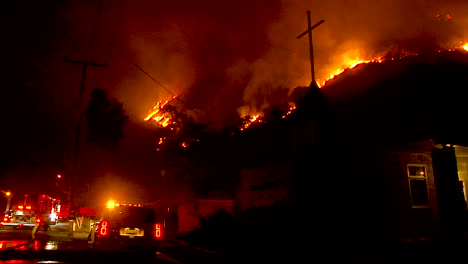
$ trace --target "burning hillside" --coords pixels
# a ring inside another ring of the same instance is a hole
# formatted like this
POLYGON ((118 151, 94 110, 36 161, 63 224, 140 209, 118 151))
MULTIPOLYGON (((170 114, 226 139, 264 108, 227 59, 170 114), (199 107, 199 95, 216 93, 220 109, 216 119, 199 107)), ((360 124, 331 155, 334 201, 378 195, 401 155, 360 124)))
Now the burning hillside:
POLYGON ((466 136, 467 132, 463 123, 466 111, 465 87, 467 82, 466 76, 468 72, 468 52, 459 50, 434 52, 429 54, 408 57, 398 60, 375 64, 369 64, 344 73, 323 87, 322 91, 335 110, 339 127, 337 131, 341 136, 342 142, 361 145, 365 142, 372 144, 399 142, 410 140, 435 139, 441 141, 457 142, 459 144, 467 144, 466 136))
MULTIPOLYGON (((333 1, 313 4, 303 1, 275 1, 276 5, 269 5, 265 16, 246 16, 242 24, 242 35, 235 25, 218 16, 209 22, 218 22, 224 30, 211 27, 212 23, 190 24, 183 22, 184 28, 175 29, 180 43, 187 43, 188 53, 180 52, 181 57, 190 58, 186 65, 174 64, 184 78, 178 78, 176 73, 171 71, 169 84, 175 94, 184 100, 184 104, 158 93, 154 107, 145 120, 155 122, 157 127, 166 129, 183 125, 173 118, 175 113, 184 113, 190 109, 202 113, 197 116, 191 115, 194 121, 217 131, 234 126, 238 132, 266 122, 273 114, 285 118, 296 109, 295 101, 291 99, 296 87, 308 87, 311 81, 309 54, 306 38, 297 40, 297 35, 305 30, 306 24, 306 10, 311 9, 313 22, 324 18, 324 23, 314 29, 313 39, 316 81, 319 87, 324 88, 344 73, 365 64, 376 64, 401 60, 408 57, 416 57, 435 52, 468 50, 465 34, 468 24, 465 12, 468 6, 457 1, 440 2, 432 1, 421 3, 402 1, 377 2, 365 1, 361 4, 351 5, 345 1, 333 1), (257 33, 251 32, 245 23, 255 27, 257 33), (209 33, 201 34, 201 28, 209 33), (187 71, 187 67, 192 67, 192 71, 187 71), (214 55, 217 59, 209 59, 214 55)), ((232 6, 232 10, 257 10, 262 5, 255 1, 251 5, 242 1, 232 6)), ((199 17, 217 12, 217 5, 208 11, 200 11, 199 17)), ((155 43, 155 50, 165 51, 161 44, 155 43)), ((180 21, 187 21, 179 15, 180 21)), ((173 68, 165 68, 161 73, 173 68)), ((148 49, 146 44, 143 50, 148 49)))
MULTIPOLYGON (((398 61, 408 57, 416 57, 421 56, 413 51, 405 51, 400 54, 396 55, 394 53, 388 52, 384 55, 369 59, 365 59, 357 57, 353 57, 348 54, 343 55, 343 61, 338 68, 330 72, 325 80, 317 80, 318 86, 322 88, 337 79, 345 72, 365 64, 386 63, 390 61, 398 61)), ((145 121, 155 121, 159 127, 164 128, 168 127, 172 130, 179 129, 183 124, 180 119, 177 121, 178 111, 179 111, 175 102, 178 97, 174 97, 169 100, 157 102, 150 114, 145 119, 145 121)), ((257 124, 265 122, 265 112, 268 108, 263 111, 258 113, 247 113, 240 117, 241 122, 238 122, 238 127, 239 131, 249 128, 253 124, 257 124)), ((294 111, 296 107, 295 103, 291 98, 291 94, 295 89, 290 89, 287 96, 288 100, 283 102, 281 118, 285 118, 294 111)), ((456 55, 460 52, 468 52, 468 43, 460 43, 452 48, 447 50, 435 50, 432 52, 437 53, 451 52, 456 55)), ((343 96, 348 93, 347 92, 343 92, 343 96)), ((280 105, 276 105, 274 107, 281 107, 280 105)), ((348 92, 353 93, 353 91, 348 92)))
MULTIPOLYGON (((295 38, 307 27, 306 10, 310 10, 313 23, 324 18, 324 23, 314 30, 314 56, 317 81, 322 86, 333 76, 362 62, 380 61, 390 51, 392 59, 416 53, 413 44, 405 41, 424 34, 435 40, 426 42, 424 49, 451 49, 454 43, 464 42, 468 23, 466 17, 467 3, 460 1, 364 1, 354 4, 341 0, 315 2, 294 0, 252 1, 243 0, 239 1, 179 1, 156 6, 153 1, 143 0, 137 3, 127 3, 124 7, 117 3, 108 3, 114 9, 101 14, 101 26, 99 39, 120 44, 128 56, 169 89, 170 93, 161 89, 140 72, 134 71, 122 75, 116 86, 118 97, 122 99, 128 110, 141 120, 158 101, 164 102, 176 94, 187 104, 183 107, 202 113, 196 120, 218 129, 238 123, 238 119, 248 115, 252 117, 262 113, 265 108, 275 104, 268 100, 279 91, 300 86, 308 86, 310 81, 308 40, 295 38), (126 10, 119 13, 111 13, 119 10, 126 10)), ((102 56, 122 50, 108 49, 102 56)), ((109 61, 98 56, 96 61, 109 61)))

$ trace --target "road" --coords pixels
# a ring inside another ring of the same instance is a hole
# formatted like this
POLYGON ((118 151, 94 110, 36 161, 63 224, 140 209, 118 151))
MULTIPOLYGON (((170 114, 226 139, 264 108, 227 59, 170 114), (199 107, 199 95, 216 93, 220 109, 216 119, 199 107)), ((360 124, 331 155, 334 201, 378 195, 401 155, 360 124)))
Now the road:
MULTIPOLYGON (((388 250, 378 252, 374 249, 364 248, 358 252, 347 252, 345 247, 336 249, 331 252, 318 252, 311 241, 304 240, 304 248, 290 251, 285 254, 276 250, 270 250, 258 255, 256 259, 249 253, 255 253, 255 249, 246 249, 240 244, 236 250, 228 256, 220 253, 190 245, 178 239, 170 238, 160 244, 156 252, 146 258, 128 252, 95 252, 88 248, 86 232, 73 232, 73 236, 68 236, 68 227, 66 223, 52 226, 50 231, 45 232, 41 231, 37 233, 35 240, 31 240, 31 230, 16 230, 0 226, 0 264, 4 260, 12 260, 27 263, 39 260, 46 261, 53 261, 63 263, 120 263, 124 262, 135 263, 188 264, 227 264, 250 263, 299 263, 306 262, 332 263, 419 263, 423 260, 428 262, 437 261, 445 263, 459 263, 466 259, 466 243, 460 244, 456 247, 441 247, 441 243, 435 243, 412 245, 398 251, 388 250)), ((284 240, 285 245, 290 243, 284 240)))
POLYGON ((68 225, 65 223, 52 226, 50 232, 39 231, 33 241, 31 235, 31 230, 26 229, 22 230, 16 230, 10 227, 0 226, 0 262, 3 260, 41 260, 60 261, 66 263, 106 263, 113 262, 120 263, 126 259, 130 260, 134 263, 151 263, 174 264, 193 264, 198 263, 209 264, 214 263, 218 264, 227 263, 222 254, 215 252, 191 246, 181 241, 170 239, 163 242, 153 256, 146 256, 143 258, 133 253, 123 252, 96 252, 89 249, 87 243, 87 234, 83 232, 74 232, 72 238, 68 233, 68 225))

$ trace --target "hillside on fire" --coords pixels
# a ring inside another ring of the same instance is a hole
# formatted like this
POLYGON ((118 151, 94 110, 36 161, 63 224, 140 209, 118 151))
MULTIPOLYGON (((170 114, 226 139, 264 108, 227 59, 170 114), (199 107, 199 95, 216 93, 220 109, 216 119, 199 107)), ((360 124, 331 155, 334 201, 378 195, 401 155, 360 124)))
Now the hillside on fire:
POLYGON ((440 141, 445 141, 449 138, 460 144, 468 144, 466 136, 466 126, 463 125, 467 99, 465 95, 468 87, 468 54, 463 51, 440 51, 417 56, 411 56, 398 60, 391 60, 380 63, 363 64, 354 69, 344 73, 321 89, 323 93, 329 100, 338 115, 338 122, 344 141, 352 141, 358 145, 369 143, 374 145, 398 143, 402 141, 420 140, 430 138, 436 138, 440 141))
POLYGON ((382 174, 383 152, 396 146, 429 139, 463 145, 467 143, 465 126, 463 126, 465 101, 464 90, 467 86, 468 56, 467 52, 447 51, 407 57, 401 59, 363 64, 346 71, 322 87, 297 87, 306 93, 296 101, 297 109, 285 118, 272 118, 268 122, 258 123, 241 132, 208 138, 184 150, 187 157, 196 157, 197 162, 192 163, 193 168, 205 167, 203 178, 197 178, 199 195, 235 199, 244 209, 267 208, 277 208, 259 217, 274 216, 284 220, 286 211, 292 218, 290 224, 322 226, 324 234, 316 230, 314 235, 326 237, 334 232, 373 241, 393 239, 400 234, 398 225, 394 223, 397 206, 389 194, 391 190, 382 174), (272 201, 246 201, 246 199, 265 199, 275 193, 283 199, 272 201), (292 206, 284 212, 284 205, 292 206))
MULTIPOLYGON (((290 163, 298 158, 293 152, 302 142, 294 142, 292 128, 304 127, 303 123, 309 122, 312 130, 325 130, 318 138, 308 140, 310 144, 325 144, 339 152, 343 151, 347 148, 381 148, 391 145, 432 138, 442 141, 450 139, 463 144, 467 143, 463 122, 465 102, 464 91, 467 86, 468 56, 466 52, 447 51, 430 53, 420 56, 409 56, 401 59, 363 64, 344 72, 321 88, 310 89, 303 87, 295 88, 301 95, 300 99, 294 98, 298 108, 285 118, 280 106, 274 107, 278 112, 275 118, 272 113, 260 123, 256 123, 245 130, 230 133, 214 134, 182 151, 186 153, 199 153, 197 157, 213 157, 212 163, 220 166, 239 169, 281 163, 290 163)), ((310 138, 316 137, 317 131, 310 131, 310 138)))

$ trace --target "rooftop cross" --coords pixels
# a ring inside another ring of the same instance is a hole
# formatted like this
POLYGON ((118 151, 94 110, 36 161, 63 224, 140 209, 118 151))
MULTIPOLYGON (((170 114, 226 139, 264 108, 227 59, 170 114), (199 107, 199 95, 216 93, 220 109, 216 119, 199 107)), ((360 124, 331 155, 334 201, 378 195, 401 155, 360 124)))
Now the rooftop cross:
POLYGON ((315 82, 314 60, 313 53, 312 31, 314 29, 324 22, 324 20, 323 19, 316 23, 315 25, 311 26, 310 10, 307 10, 308 28, 307 30, 300 34, 297 38, 298 39, 307 34, 308 34, 309 38, 310 59, 311 67, 311 72, 312 82, 315 82))

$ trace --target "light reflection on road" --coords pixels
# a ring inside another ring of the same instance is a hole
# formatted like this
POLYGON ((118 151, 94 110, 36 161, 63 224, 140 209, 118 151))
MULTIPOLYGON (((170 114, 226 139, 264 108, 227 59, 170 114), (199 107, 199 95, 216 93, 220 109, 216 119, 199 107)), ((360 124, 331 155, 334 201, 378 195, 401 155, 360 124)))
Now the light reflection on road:
POLYGON ((0 240, 0 250, 10 249, 21 250, 27 250, 38 251, 43 249, 44 250, 58 250, 60 244, 65 244, 58 241, 36 240, 32 241, 28 240, 0 240), (23 244, 25 245, 21 246, 19 246, 23 244))
POLYGON ((57 250, 58 248, 58 243, 59 245, 58 241, 47 241, 44 248, 46 250, 57 250))
MULTIPOLYGON (((0 249, 4 249, 16 247, 22 244, 24 244, 28 242, 28 240, 3 240, 1 241, 0 242, 0 249)), ((16 248, 19 250, 25 250, 27 249, 27 245, 16 248)))

